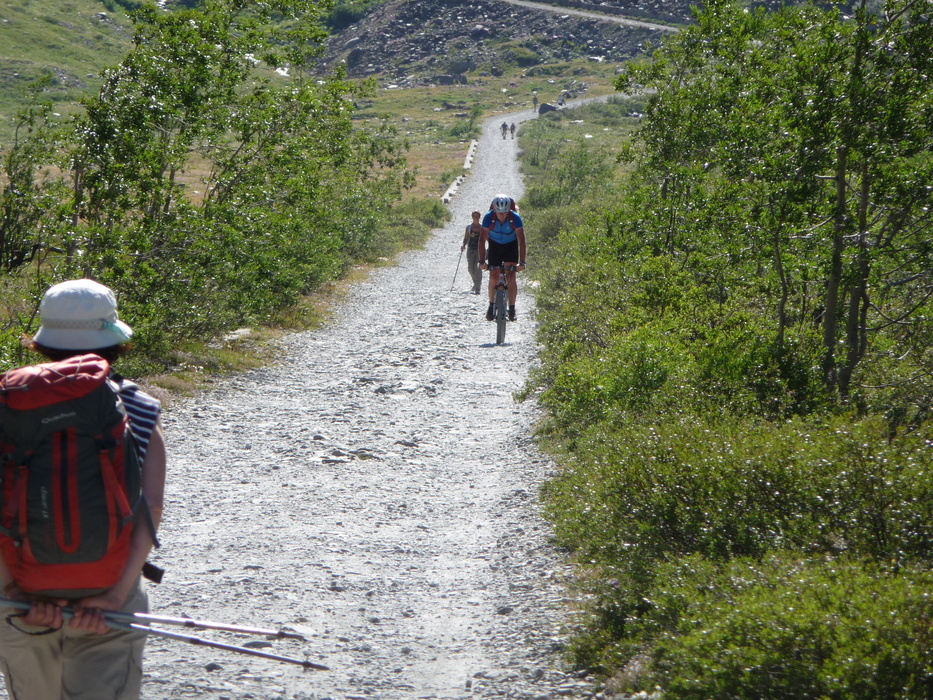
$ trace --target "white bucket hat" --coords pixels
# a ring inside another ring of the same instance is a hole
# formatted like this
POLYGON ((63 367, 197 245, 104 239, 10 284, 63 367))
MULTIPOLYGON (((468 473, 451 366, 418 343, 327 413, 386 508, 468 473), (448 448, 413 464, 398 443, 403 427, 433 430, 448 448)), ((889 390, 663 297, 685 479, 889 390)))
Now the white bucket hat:
POLYGON ((88 279, 66 281, 53 286, 47 290, 40 305, 41 325, 33 339, 37 343, 48 348, 62 350, 92 350, 115 346, 130 340, 134 332, 129 326, 118 319, 116 298, 112 290, 104 285, 88 279))

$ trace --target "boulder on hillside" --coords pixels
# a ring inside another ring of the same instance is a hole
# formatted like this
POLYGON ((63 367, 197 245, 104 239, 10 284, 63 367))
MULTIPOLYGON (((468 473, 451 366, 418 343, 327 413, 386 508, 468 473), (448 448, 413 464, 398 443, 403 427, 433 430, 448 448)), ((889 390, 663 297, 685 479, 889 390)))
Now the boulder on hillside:
POLYGON ((467 84, 467 79, 465 75, 458 74, 454 75, 448 74, 443 75, 438 75, 434 76, 430 79, 433 83, 441 85, 467 84))
POLYGON ((550 103, 542 103, 538 108, 538 114, 545 114, 549 112, 553 112, 558 111, 558 107, 550 103))
POLYGON ((361 48, 357 47, 351 50, 346 56, 346 64, 351 68, 359 65, 365 56, 365 52, 361 48))
POLYGON ((453 74, 463 74, 475 69, 476 67, 475 62, 467 60, 463 60, 459 61, 451 61, 449 68, 449 72, 453 74))

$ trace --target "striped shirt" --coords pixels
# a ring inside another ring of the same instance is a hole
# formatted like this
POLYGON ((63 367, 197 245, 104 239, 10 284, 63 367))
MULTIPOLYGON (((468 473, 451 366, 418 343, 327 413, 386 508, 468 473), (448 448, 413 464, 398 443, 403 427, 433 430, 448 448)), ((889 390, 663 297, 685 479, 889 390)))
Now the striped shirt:
POLYGON ((119 394, 130 421, 130 428, 136 440, 139 450, 140 461, 144 460, 152 434, 161 413, 161 405, 158 400, 144 392, 134 383, 114 374, 112 378, 117 382, 120 388, 119 394))

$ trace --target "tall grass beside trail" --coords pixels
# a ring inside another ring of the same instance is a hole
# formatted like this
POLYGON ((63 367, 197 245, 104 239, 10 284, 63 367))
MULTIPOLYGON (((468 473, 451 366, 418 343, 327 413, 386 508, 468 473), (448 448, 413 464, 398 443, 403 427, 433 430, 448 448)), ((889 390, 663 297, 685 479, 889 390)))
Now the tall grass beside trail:
MULTIPOLYGON (((547 412, 538 436, 560 465, 559 475, 544 486, 542 496, 558 540, 575 558, 586 612, 567 653, 574 665, 602 674, 609 693, 647 692, 663 698, 927 699, 933 696, 933 480, 933 423, 922 418, 904 426, 890 394, 880 401, 868 391, 861 406, 836 401, 821 381, 818 328, 801 327, 792 352, 776 353, 766 282, 752 274, 742 294, 719 295, 712 267, 667 255, 629 223, 640 214, 634 206, 608 206, 607 192, 624 199, 623 186, 610 179, 612 149, 590 162, 600 177, 577 182, 572 201, 562 200, 569 178, 554 175, 555 162, 582 163, 572 128, 595 133, 598 114, 568 111, 521 133, 522 162, 530 187, 521 203, 536 280, 542 356, 524 395, 536 397, 547 412)), ((620 120, 638 108, 623 103, 613 106, 620 120)), ((620 139, 614 153, 626 153, 620 139)), ((614 175, 625 175, 617 160, 614 175)))

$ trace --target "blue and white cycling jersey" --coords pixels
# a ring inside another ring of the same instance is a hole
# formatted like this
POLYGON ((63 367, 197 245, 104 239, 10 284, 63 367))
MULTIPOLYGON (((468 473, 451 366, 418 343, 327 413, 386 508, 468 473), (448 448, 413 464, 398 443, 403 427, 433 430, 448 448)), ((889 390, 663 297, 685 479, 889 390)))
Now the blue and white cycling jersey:
POLYGON ((498 244, 510 244, 518 238, 515 232, 516 228, 523 228, 523 224, 520 216, 514 211, 509 213, 511 214, 501 223, 493 211, 487 212, 482 221, 482 227, 489 229, 488 239, 498 244))

